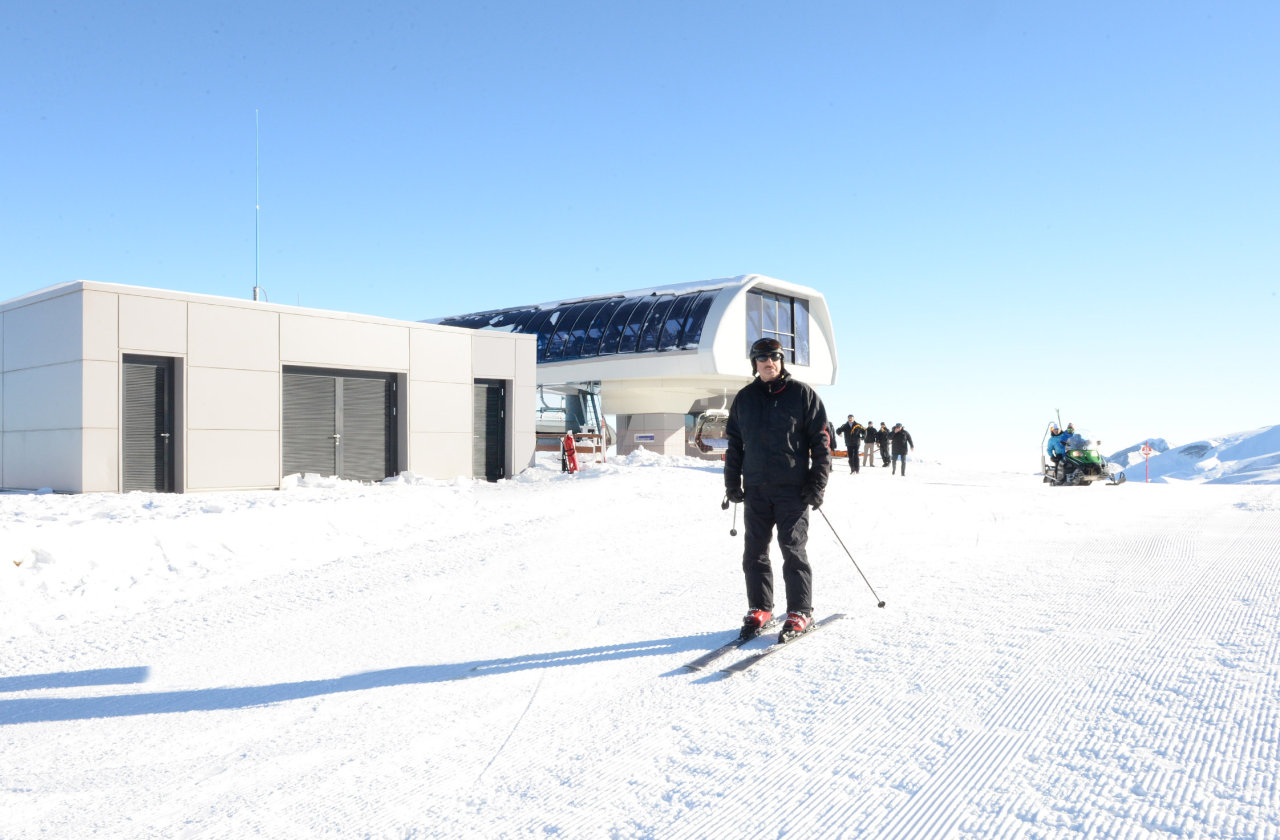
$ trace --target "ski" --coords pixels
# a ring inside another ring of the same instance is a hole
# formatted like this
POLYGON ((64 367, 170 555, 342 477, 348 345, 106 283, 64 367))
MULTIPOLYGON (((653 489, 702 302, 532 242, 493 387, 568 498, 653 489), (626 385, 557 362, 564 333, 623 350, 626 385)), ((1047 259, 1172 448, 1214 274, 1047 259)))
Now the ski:
POLYGON ((685 670, 698 671, 732 651, 738 649, 763 634, 765 630, 781 624, 785 619, 785 614, 770 618, 755 635, 744 637, 739 636, 719 647, 711 650, 694 660, 682 666, 685 670))
POLYGON ((769 656, 789 645, 812 634, 822 627, 845 617, 845 614, 836 613, 814 622, 804 633, 785 642, 776 642, 768 647, 745 658, 724 667, 720 672, 727 675, 731 675, 744 671, 769 656))

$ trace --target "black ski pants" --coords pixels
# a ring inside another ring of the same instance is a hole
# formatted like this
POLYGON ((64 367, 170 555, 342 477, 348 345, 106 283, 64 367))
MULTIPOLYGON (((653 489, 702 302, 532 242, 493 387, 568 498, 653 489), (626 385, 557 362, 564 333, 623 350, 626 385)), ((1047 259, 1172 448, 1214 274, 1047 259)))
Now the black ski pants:
POLYGON ((746 487, 745 492, 743 571, 745 575, 749 609, 764 608, 772 610, 774 605, 773 573, 768 550, 776 527, 778 543, 783 557, 783 578, 786 590, 788 612, 812 612, 812 575, 806 549, 809 518, 807 505, 802 501, 800 485, 763 485, 746 487))

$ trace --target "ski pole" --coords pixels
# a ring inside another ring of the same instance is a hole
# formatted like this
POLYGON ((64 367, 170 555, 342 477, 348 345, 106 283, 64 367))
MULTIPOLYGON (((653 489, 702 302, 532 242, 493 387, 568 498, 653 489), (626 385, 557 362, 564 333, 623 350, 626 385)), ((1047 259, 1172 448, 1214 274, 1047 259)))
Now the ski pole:
MULTIPOLYGON (((736 501, 733 505, 733 520, 730 532, 731 537, 737 535, 736 524, 737 505, 736 501)), ((722 501, 722 510, 729 508, 730 502, 727 493, 722 501)))
POLYGON ((881 608, 885 608, 885 602, 879 599, 878 595, 858 565, 852 554, 843 542, 823 510, 819 507, 818 511, 831 529, 833 534, 853 563, 855 567, 870 590, 877 600, 877 607, 881 608))

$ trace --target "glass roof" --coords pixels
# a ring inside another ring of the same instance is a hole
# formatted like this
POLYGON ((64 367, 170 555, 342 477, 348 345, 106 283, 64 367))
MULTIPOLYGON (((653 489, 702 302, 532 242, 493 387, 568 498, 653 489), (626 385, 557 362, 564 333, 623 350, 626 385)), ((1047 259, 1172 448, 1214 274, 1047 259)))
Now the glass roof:
POLYGON ((697 349, 712 301, 720 289, 704 288, 693 291, 663 290, 568 302, 550 306, 528 306, 435 319, 435 323, 448 326, 509 331, 537 335, 537 359, 538 363, 572 360, 597 356, 697 349))

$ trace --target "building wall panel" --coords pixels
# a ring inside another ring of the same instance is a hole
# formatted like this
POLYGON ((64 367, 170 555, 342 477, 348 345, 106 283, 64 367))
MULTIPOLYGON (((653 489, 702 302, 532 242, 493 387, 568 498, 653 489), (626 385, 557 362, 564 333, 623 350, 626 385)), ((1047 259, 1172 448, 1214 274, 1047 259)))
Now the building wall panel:
POLYGON ((280 436, 275 431, 190 429, 187 434, 186 459, 187 490, 194 491, 241 489, 269 489, 278 487, 280 480, 280 436))
POLYGON ((472 436, 469 432, 461 434, 439 433, 410 433, 411 455, 408 470, 416 474, 430 478, 445 479, 472 475, 472 436))
MULTIPOLYGON (((187 302, 180 300, 123 294, 118 296, 119 305, 119 334, 118 343, 112 342, 111 349, 116 352, 130 352, 152 355, 175 356, 186 355, 188 347, 187 322, 187 302)), ((89 318, 86 314, 86 334, 89 330, 89 318)))
POLYGON ((61 364, 77 361, 81 358, 83 321, 82 294, 72 292, 8 310, 3 313, 5 328, 3 334, 5 372, 47 365, 61 364))
POLYGON ((409 366, 409 327, 311 315, 282 314, 280 320, 280 360, 285 364, 328 366, 390 372, 407 370, 409 366))
POLYGON ((120 462, 120 437, 117 429, 85 428, 81 437, 81 462, 82 480, 77 492, 118 492, 121 485, 119 470, 120 462))
POLYGON ((516 343, 509 335, 488 333, 479 330, 473 335, 472 346, 472 365, 473 377, 511 380, 515 378, 516 362, 516 343))
POLYGON ((472 369, 472 338, 470 334, 424 327, 415 329, 411 332, 410 374, 411 378, 424 381, 460 383, 470 385, 473 378, 472 369))
POLYGON ((118 433, 120 418, 120 367, 116 362, 88 360, 82 363, 82 379, 81 386, 82 398, 81 421, 84 427, 110 430, 118 433))
POLYGON ((278 371, 280 356, 280 313, 272 311, 239 306, 191 303, 188 310, 189 336, 188 362, 190 366, 265 371, 278 371))
POLYGON ((5 374, 4 427, 6 431, 22 431, 79 429, 82 425, 82 363, 76 361, 12 371, 5 374))
POLYGON ((411 381, 409 387, 409 423, 410 433, 449 433, 470 435, 472 431, 472 384, 443 383, 411 381))
POLYGON ((4 468, 3 486, 7 488, 33 490, 47 488, 62 492, 81 492, 83 488, 81 452, 81 429, 67 429, 31 431, 7 431, 3 434, 4 468))
POLYGON ((281 378, 276 372, 196 367, 191 365, 187 370, 187 424, 190 429, 227 430, 280 431, 281 378))
POLYGON ((119 327, 118 295, 99 291, 85 290, 82 294, 82 338, 80 358, 111 362, 118 359, 119 327))

